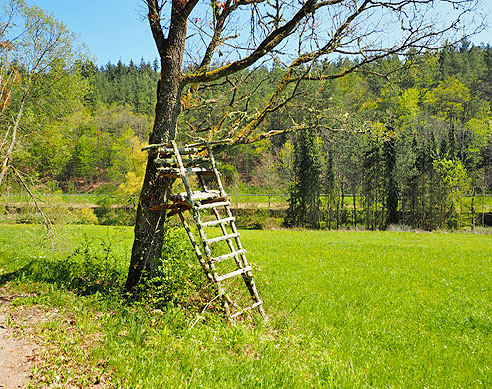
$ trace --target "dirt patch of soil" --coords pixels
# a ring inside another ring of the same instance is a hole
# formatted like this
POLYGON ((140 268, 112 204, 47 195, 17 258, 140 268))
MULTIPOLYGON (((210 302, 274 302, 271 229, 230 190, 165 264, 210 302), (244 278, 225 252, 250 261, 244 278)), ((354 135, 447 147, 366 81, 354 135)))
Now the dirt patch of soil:
MULTIPOLYGON (((7 388, 24 388, 30 385, 35 387, 64 388, 102 388, 111 386, 111 376, 106 370, 107 360, 92 361, 90 356, 93 347, 101 344, 103 340, 99 332, 83 333, 77 326, 77 317, 75 313, 41 305, 24 304, 13 304, 14 300, 18 299, 34 297, 34 295, 17 295, 4 286, 0 291, 0 389, 7 388)), ((99 313, 95 312, 93 320, 97 321, 99 313)))
POLYGON ((0 388, 22 388, 27 386, 32 377, 32 371, 35 361, 38 356, 38 349, 33 340, 26 337, 22 337, 15 328, 10 326, 10 317, 8 311, 10 305, 15 296, 10 296, 0 295, 0 388))

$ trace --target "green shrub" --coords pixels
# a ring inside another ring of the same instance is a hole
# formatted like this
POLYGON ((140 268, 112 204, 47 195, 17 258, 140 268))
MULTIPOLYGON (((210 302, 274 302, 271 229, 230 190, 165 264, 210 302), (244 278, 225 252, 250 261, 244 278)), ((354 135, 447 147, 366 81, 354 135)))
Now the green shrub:
POLYGON ((237 216, 236 223, 239 228, 251 229, 255 229, 260 230, 265 228, 269 219, 268 210, 264 209, 258 209, 246 214, 237 216))
POLYGON ((126 272, 125 261, 115 254, 113 247, 116 243, 110 239, 92 239, 84 235, 83 241, 68 257, 57 258, 42 256, 31 262, 24 270, 25 277, 38 281, 51 283, 62 289, 67 289, 83 295, 96 293, 107 294, 117 293, 121 290, 126 272))
POLYGON ((190 312, 195 312, 201 309, 214 298, 215 290, 212 284, 208 281, 184 230, 177 227, 167 227, 165 231, 163 256, 155 262, 156 274, 151 278, 141 284, 137 292, 139 300, 156 308, 162 308, 170 305, 183 307, 190 312))
POLYGON ((82 208, 80 209, 74 210, 74 214, 78 217, 78 220, 77 224, 98 224, 98 219, 94 212, 94 209, 90 208, 82 208))
POLYGON ((134 225, 134 216, 135 212, 133 211, 132 207, 124 207, 118 206, 120 201, 116 197, 110 196, 106 196, 97 201, 97 207, 94 212, 98 219, 100 225, 134 225))

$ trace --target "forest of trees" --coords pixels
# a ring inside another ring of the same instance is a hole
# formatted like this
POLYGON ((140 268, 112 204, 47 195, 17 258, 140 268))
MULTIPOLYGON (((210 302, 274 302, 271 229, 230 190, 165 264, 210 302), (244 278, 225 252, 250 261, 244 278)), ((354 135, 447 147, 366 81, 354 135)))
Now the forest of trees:
MULTIPOLYGON (((429 230, 487 224, 483 205, 484 195, 492 193, 492 46, 473 46, 465 40, 460 47, 422 54, 404 60, 396 56, 382 60, 340 79, 316 82, 306 81, 297 85, 289 108, 277 110, 264 121, 263 129, 281 129, 298 126, 299 131, 236 147, 220 154, 221 166, 227 178, 240 177, 244 190, 282 193, 289 197, 289 208, 284 221, 285 225, 315 228, 357 228, 380 229, 396 224, 429 230)), ((57 94, 57 90, 44 89, 34 98, 27 101, 19 131, 18 144, 12 156, 16 168, 29 176, 39 192, 117 192, 134 196, 140 188, 146 157, 139 149, 148 142, 155 104, 155 91, 159 75, 158 62, 151 64, 141 60, 139 64, 114 64, 98 67, 88 61, 79 62, 63 79, 64 94, 49 99, 41 93, 57 94)), ((233 91, 252 110, 263 105, 269 90, 282 74, 281 65, 272 65, 238 75, 240 81, 233 91), (262 90, 252 90, 250 85, 262 85, 262 90)), ((180 118, 178 139, 184 142, 192 140, 219 121, 227 100, 187 107, 186 94, 183 98, 184 113, 180 118)), ((338 71, 351 65, 347 59, 341 58, 334 61, 317 63, 318 69, 338 71)), ((4 182, 0 192, 17 192, 16 181, 11 178, 4 182)), ((3 116, 13 115, 19 107, 4 105, 3 116)), ((213 100, 217 87, 207 96, 206 86, 199 98, 213 100)), ((232 91, 225 82, 222 88, 225 96, 232 91)))

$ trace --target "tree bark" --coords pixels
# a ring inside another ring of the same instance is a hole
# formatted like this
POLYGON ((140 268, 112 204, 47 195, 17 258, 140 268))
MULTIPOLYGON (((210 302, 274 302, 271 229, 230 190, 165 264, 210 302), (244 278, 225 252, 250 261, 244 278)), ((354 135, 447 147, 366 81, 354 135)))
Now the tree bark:
POLYGON ((331 192, 328 197, 328 229, 331 230, 332 226, 332 207, 333 199, 333 195, 331 192))
POLYGON ((352 190, 353 204, 353 218, 354 228, 357 228, 357 215, 356 196, 356 191, 357 185, 355 181, 354 181, 352 190))
MULTIPOLYGON (((183 88, 183 79, 182 66, 186 37, 186 18, 181 8, 174 6, 174 1, 168 38, 164 38, 160 29, 159 21, 155 19, 155 6, 149 2, 149 18, 154 36, 161 58, 161 75, 157 90, 157 98, 154 127, 149 137, 149 143, 154 144, 168 142, 176 137, 177 120, 181 109, 181 95, 183 88)), ((166 178, 158 177, 153 155, 149 153, 144 181, 138 204, 132 253, 125 289, 129 292, 133 290, 143 277, 151 277, 155 274, 156 260, 162 256, 163 238, 163 228, 166 214, 164 210, 152 210, 153 206, 166 202, 166 188, 170 183, 166 178)))
POLYGON ((476 223, 474 202, 475 198, 475 189, 473 189, 472 193, 471 206, 472 224, 472 231, 475 231, 475 225, 476 223))
POLYGON ((481 215, 482 226, 484 229, 485 225, 485 194, 486 190, 484 185, 482 188, 482 203, 481 210, 482 214, 481 215))
POLYGON ((342 181, 340 191, 341 189, 341 195, 340 214, 340 227, 343 223, 344 207, 345 188, 345 183, 346 182, 342 181))
POLYGON ((4 179, 9 168, 9 164, 17 139, 17 131, 24 111, 24 107, 27 96, 27 91, 24 93, 20 103, 20 106, 14 123, 12 129, 11 139, 9 147, 2 161, 0 168, 0 185, 4 179))

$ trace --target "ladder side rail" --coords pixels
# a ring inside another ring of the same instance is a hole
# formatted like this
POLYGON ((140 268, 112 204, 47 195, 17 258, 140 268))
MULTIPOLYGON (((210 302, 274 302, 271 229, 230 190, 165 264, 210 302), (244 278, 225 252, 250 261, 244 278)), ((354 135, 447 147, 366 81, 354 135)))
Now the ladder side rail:
POLYGON ((182 181, 184 185, 190 202, 193 207, 192 192, 190 186, 186 177, 186 173, 181 157, 180 152, 175 141, 173 139, 171 142, 175 155, 178 165, 182 181))
MULTIPOLYGON (((214 156, 210 144, 206 142, 207 149, 209 154, 210 162, 212 166, 221 195, 222 196, 227 196, 227 195, 222 185, 219 173, 218 172, 214 156)), ((238 232, 234 221, 230 221, 230 225, 233 233, 238 235, 235 239, 238 250, 243 250, 239 237, 239 233, 238 232)), ((236 263, 238 268, 247 267, 248 265, 246 258, 243 253, 241 256, 242 261, 239 260, 239 258, 235 257, 236 263)), ((227 243, 232 253, 235 250, 234 246, 231 239, 226 239, 227 243)), ((225 205, 226 213, 228 218, 233 218, 229 205, 225 205)), ((220 219, 220 215, 216 208, 212 208, 215 215, 218 221, 220 219)), ((227 235, 228 234, 224 225, 220 224, 223 235, 227 235)), ((203 181, 200 176, 200 183, 205 189, 206 187, 203 181)))
MULTIPOLYGON (((246 273, 241 274, 244 282, 248 289, 253 300, 257 303, 261 302, 251 271, 247 271, 246 273)), ((216 178, 218 186, 222 196, 226 196, 226 193, 222 185, 210 144, 206 143, 207 148, 211 162, 216 178)), ((240 252, 241 261, 236 255, 235 260, 238 268, 248 268, 249 266, 244 252, 240 252)), ((259 304, 258 310, 263 318, 267 321, 267 316, 263 308, 262 304, 259 304)), ((238 232, 234 221, 230 221, 232 233, 237 234, 238 232)), ((236 237, 235 239, 238 250, 243 250, 241 242, 239 237, 236 237)), ((230 207, 228 205, 224 207, 228 217, 233 217, 230 207)), ((228 241, 229 248, 233 251, 233 245, 232 241, 228 241)), ((221 217, 217 210, 213 208, 215 214, 217 218, 221 217)), ((221 225, 221 229, 226 227, 221 225)))
POLYGON ((183 212, 178 212, 178 214, 186 231, 190 241, 192 245, 200 263, 200 264, 206 273, 207 277, 207 278, 211 279, 213 278, 210 272, 209 266, 208 265, 205 261, 201 252, 199 248, 199 246, 195 239, 190 227, 186 221, 182 213, 183 212))
POLYGON ((222 296, 222 301, 227 317, 230 317, 230 311, 229 304, 227 300, 224 296, 226 296, 226 293, 220 281, 220 277, 217 273, 216 268, 212 260, 213 256, 209 246, 207 242, 207 238, 201 222, 200 214, 197 208, 193 207, 193 214, 203 246, 206 256, 211 275, 214 282, 216 283, 219 295, 222 296))
MULTIPOLYGON (((242 250, 243 249, 239 236, 240 235, 238 231, 234 221, 231 221, 230 226, 231 226, 231 230, 233 234, 238 234, 238 235, 235 239, 238 250, 242 250)), ((224 206, 226 213, 227 217, 234 217, 231 210, 229 205, 225 206, 224 206)), ((242 257, 243 265, 244 267, 248 266, 248 263, 245 256, 243 254, 242 257)))
MULTIPOLYGON (((217 284, 218 295, 223 296, 226 294, 224 289, 219 280, 219 278, 212 260, 212 254, 209 246, 206 241, 206 236, 204 230, 203 230, 199 212, 195 207, 195 204, 192 198, 192 192, 186 176, 186 172, 180 155, 180 151, 177 146, 176 142, 173 139, 171 142, 180 171, 182 181, 185 187, 188 197, 188 199, 193 210, 193 216, 197 225, 200 237, 202 241, 211 275, 213 280, 217 284)), ((222 298, 222 303, 226 312, 227 317, 230 317, 230 311, 229 304, 225 298, 222 298)))
MULTIPOLYGON (((261 316, 266 320, 268 318, 262 306, 263 302, 260 298, 250 269, 246 273, 240 273, 254 303, 250 308, 257 308, 261 316)), ((233 234, 238 235, 233 239, 235 239, 239 255, 235 255, 234 258, 238 269, 247 268, 249 267, 245 254, 245 251, 242 247, 238 232, 233 220, 230 224, 233 234)), ((248 309, 239 308, 241 309, 234 314, 231 318, 241 315, 244 315, 248 309)), ((235 249, 231 239, 225 239, 231 251, 234 253, 235 249)), ((223 206, 226 210, 228 217, 233 217, 229 205, 223 206)), ((217 219, 222 218, 216 208, 212 208, 213 211, 217 219)), ((223 234, 226 235, 227 233, 226 227, 222 224, 220 224, 221 229, 223 234)))
MULTIPOLYGON (((257 292, 255 286, 251 287, 251 283, 247 281, 246 277, 252 281, 251 273, 249 270, 248 272, 250 276, 244 273, 241 274, 253 300, 255 300, 255 304, 259 304, 259 311, 263 318, 267 317, 261 305, 262 303, 257 292)), ((209 155, 211 158, 211 162, 222 196, 227 196, 222 186, 213 157, 210 149, 208 146, 209 155)), ((234 306, 238 310, 235 314, 231 315, 229 310, 227 314, 230 320, 237 316, 242 315, 247 311, 229 299, 229 303, 234 306)), ((242 269, 244 266, 238 254, 233 256, 238 269, 242 269)), ((235 252, 236 250, 231 238, 227 238, 226 241, 231 253, 235 252)), ((222 219, 217 207, 211 207, 212 211, 217 220, 222 219)), ((220 223, 219 226, 224 237, 229 234, 224 224, 220 223)), ((208 188, 200 174, 198 176, 201 187, 205 190, 208 188)), ((239 234, 236 229, 233 233, 239 236, 239 234)), ((224 207, 227 209, 229 208, 227 203, 224 207)), ((230 224, 234 225, 233 218, 230 224)), ((233 217, 231 213, 229 217, 233 217)), ((242 246, 238 245, 238 249, 242 246)), ((237 236, 236 241, 239 240, 237 236)))
POLYGON ((206 141, 206 146, 209 154, 210 160, 216 179, 221 195, 221 196, 225 196, 227 195, 224 189, 218 172, 217 167, 214 156, 213 157, 212 149, 209 143, 207 142, 206 141))
MULTIPOLYGON (((209 156, 215 174, 217 171, 213 155, 209 146, 208 147, 209 156)), ((231 238, 227 238, 226 241, 229 248, 231 252, 236 251, 231 238)), ((208 189, 201 175, 198 175, 199 182, 204 191, 208 189)), ((219 226, 224 237, 229 234, 224 224, 220 223, 219 226)), ((211 208, 217 220, 220 220, 221 218, 220 214, 215 206, 211 208)), ((234 257, 237 267, 239 268, 243 267, 236 254, 234 257)), ((221 184, 219 186, 221 191, 221 195, 226 196, 226 194, 221 184)), ((216 177, 219 183, 220 183, 220 179, 217 173, 216 177)), ((240 235, 236 230, 235 234, 240 235)))
MULTIPOLYGON (((253 277, 252 273, 253 272, 249 271, 241 276, 250 292, 252 299, 256 302, 260 302, 261 300, 258 293, 253 277)), ((249 265, 244 251, 241 251, 240 255, 243 267, 249 267, 249 265)), ((258 305, 258 309, 262 317, 266 320, 267 316, 264 310, 262 305, 258 305)), ((236 237, 235 239, 238 250, 243 250, 243 248, 239 237, 236 237)), ((239 233, 233 220, 230 224, 233 233, 239 233)), ((229 206, 225 206, 227 216, 232 217, 232 212, 229 206)))

